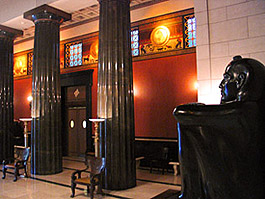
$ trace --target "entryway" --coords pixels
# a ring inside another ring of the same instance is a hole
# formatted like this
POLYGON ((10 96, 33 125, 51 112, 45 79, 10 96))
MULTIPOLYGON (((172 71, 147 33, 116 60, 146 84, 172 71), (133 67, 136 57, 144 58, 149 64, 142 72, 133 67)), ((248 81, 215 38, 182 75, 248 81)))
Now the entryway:
POLYGON ((92 135, 92 124, 89 120, 92 116, 92 96, 91 92, 92 82, 92 78, 93 70, 86 70, 73 73, 63 74, 61 76, 62 107, 62 146, 63 156, 67 156, 84 157, 85 153, 94 151, 92 135))

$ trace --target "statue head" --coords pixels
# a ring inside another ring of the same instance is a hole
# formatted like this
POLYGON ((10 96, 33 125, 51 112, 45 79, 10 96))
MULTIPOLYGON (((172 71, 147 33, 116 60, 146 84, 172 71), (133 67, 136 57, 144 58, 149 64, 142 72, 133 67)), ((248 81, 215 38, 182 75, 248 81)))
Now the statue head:
POLYGON ((231 62, 228 65, 225 70, 223 77, 223 79, 218 87, 221 89, 221 103, 225 103, 235 101, 258 101, 265 100, 265 69, 264 65, 256 60, 247 58, 243 58, 240 56, 235 56, 231 62))

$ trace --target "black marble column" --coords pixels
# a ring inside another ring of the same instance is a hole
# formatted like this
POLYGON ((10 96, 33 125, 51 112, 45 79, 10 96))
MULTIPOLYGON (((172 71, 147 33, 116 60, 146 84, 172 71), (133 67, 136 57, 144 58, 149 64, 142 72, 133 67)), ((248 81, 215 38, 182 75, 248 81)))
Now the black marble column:
POLYGON ((13 106, 13 41, 16 35, 21 35, 24 33, 20 30, 18 30, 4 26, 0 25, 0 104, 0 163, 4 159, 13 157, 13 141, 12 137, 13 117, 14 113, 13 106))
POLYGON ((61 131, 61 88, 60 81, 59 46, 60 40, 59 38, 60 24, 64 21, 71 19, 71 15, 60 10, 54 8, 47 5, 44 5, 24 13, 24 18, 31 20, 35 23, 34 50, 32 84, 32 96, 33 98, 32 105, 31 144, 31 174, 54 174, 62 171, 62 154, 61 131))
POLYGON ((136 186, 136 173, 134 151, 134 140, 135 136, 134 117, 133 82, 130 31, 130 0, 99 0, 100 6, 99 41, 98 85, 98 118, 106 118, 106 122, 100 126, 100 154, 106 158, 105 181, 104 185, 105 189, 118 190, 130 188, 136 186))

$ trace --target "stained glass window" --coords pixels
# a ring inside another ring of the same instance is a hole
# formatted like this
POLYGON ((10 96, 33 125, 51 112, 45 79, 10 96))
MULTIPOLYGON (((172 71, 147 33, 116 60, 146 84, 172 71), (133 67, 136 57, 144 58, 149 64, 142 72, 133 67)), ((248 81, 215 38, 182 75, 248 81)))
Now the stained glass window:
POLYGON ((184 20, 185 34, 185 47, 195 47, 196 45, 196 19, 193 13, 192 15, 190 15, 184 16, 184 20))
POLYGON ((72 42, 74 43, 69 43, 65 44, 65 68, 79 66, 83 65, 82 64, 82 42, 72 42))
POLYGON ((132 56, 138 56, 139 54, 139 29, 137 28, 138 29, 133 29, 131 32, 131 44, 132 56))

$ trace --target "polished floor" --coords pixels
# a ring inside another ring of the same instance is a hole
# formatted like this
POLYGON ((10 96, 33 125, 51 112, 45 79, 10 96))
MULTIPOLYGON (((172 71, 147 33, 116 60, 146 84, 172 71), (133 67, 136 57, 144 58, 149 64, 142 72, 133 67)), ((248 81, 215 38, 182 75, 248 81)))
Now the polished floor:
MULTIPOLYGON (((68 157, 63 158, 63 172, 53 175, 32 175, 28 178, 19 177, 17 182, 13 182, 13 175, 8 172, 5 179, 0 178, 0 199, 57 199, 70 198, 71 193, 70 184, 71 173, 76 169, 84 169, 84 163, 82 163, 80 159, 68 157)), ((114 191, 104 190, 104 195, 95 194, 95 199, 101 198, 104 199, 120 198, 123 199, 149 199, 154 197, 165 191, 170 189, 175 190, 180 190, 180 176, 174 176, 172 171, 163 175, 159 171, 155 170, 150 174, 148 169, 140 167, 137 171, 137 186, 133 188, 121 191, 114 191)), ((80 185, 76 190, 75 198, 78 199, 86 198, 90 198, 86 193, 84 189, 85 187, 80 185)))

